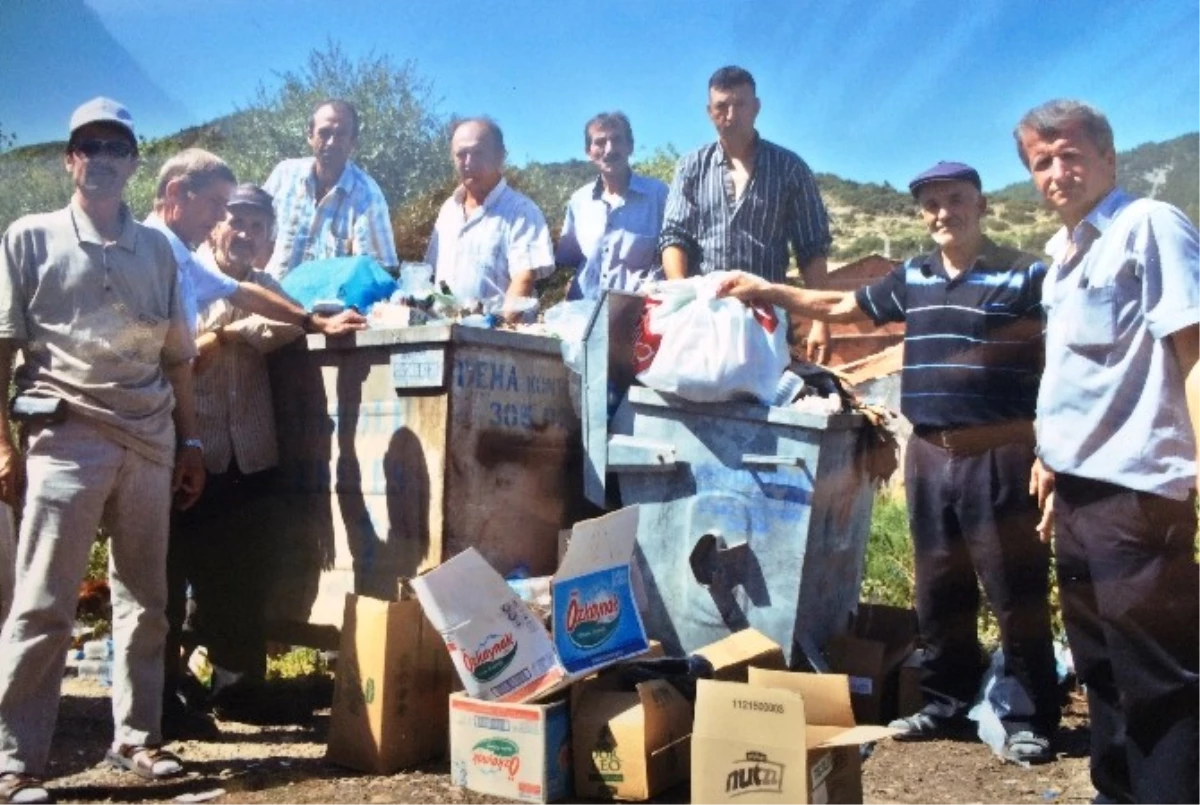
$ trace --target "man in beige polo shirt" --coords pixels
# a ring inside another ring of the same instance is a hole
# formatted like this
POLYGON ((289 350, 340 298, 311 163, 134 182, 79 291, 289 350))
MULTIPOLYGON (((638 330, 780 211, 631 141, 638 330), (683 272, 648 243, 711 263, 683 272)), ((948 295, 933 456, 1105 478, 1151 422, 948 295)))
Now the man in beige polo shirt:
POLYGON ((19 400, 42 412, 27 420, 24 464, 10 437, 7 411, 0 407, 0 500, 16 504, 22 472, 27 479, 13 608, 0 634, 0 801, 38 802, 52 799, 39 778, 46 769, 79 587, 99 524, 109 530, 114 652, 113 689, 114 740, 107 762, 151 779, 181 773, 180 760, 161 749, 160 726, 168 522, 172 496, 182 509, 191 506, 203 490, 204 470, 194 415, 190 360, 196 352, 180 302, 176 263, 166 238, 137 223, 123 200, 124 188, 137 167, 137 142, 130 113, 118 102, 99 97, 80 106, 71 117, 65 164, 75 189, 66 209, 24 217, 11 225, 0 243, 0 388, 8 388, 14 351, 21 349, 25 359, 14 378, 19 400))

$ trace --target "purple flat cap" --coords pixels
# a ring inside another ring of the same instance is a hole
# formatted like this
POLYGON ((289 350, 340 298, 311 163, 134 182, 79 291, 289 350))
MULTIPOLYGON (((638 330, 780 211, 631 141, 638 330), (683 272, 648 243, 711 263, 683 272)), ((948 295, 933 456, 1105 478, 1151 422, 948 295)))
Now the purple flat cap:
POLYGON ((934 182, 959 180, 969 182, 975 186, 977 190, 982 191, 981 182, 978 172, 968 165, 958 162, 940 161, 932 167, 915 177, 909 184, 909 188, 915 199, 920 187, 934 182))

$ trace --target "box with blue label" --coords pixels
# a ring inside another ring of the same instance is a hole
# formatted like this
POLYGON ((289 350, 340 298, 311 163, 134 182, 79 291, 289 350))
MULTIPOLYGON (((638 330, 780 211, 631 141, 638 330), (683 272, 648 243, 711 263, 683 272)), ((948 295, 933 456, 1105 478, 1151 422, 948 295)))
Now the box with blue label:
POLYGON ((471 698, 463 693, 454 693, 449 699, 451 782, 481 794, 536 803, 546 803, 569 796, 572 790, 572 768, 569 712, 568 703, 564 699, 545 704, 520 704, 489 702, 471 698))
POLYGON ((578 523, 573 527, 569 546, 551 585, 552 603, 552 634, 559 660, 572 678, 584 677, 601 667, 648 652, 649 645, 635 593, 636 582, 631 569, 637 535, 639 511, 636 505, 603 516, 578 523))

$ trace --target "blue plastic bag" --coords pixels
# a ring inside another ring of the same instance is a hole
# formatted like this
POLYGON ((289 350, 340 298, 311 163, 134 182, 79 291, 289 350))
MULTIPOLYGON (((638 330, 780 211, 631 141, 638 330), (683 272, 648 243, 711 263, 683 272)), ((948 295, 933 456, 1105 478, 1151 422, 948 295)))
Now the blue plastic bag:
POLYGON ((313 304, 319 301, 337 300, 365 315, 376 302, 389 299, 399 285, 373 257, 363 256, 328 258, 301 263, 284 276, 281 282, 283 289, 306 309, 312 309, 313 304))

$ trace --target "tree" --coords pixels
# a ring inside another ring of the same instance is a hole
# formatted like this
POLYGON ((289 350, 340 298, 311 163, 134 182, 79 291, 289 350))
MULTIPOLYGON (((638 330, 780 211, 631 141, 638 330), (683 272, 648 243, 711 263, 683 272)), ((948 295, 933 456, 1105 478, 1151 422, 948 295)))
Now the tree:
POLYGON ((680 158, 680 154, 672 144, 668 143, 667 145, 657 147, 651 156, 633 164, 634 171, 640 174, 659 179, 669 185, 673 179, 676 166, 680 158))
POLYGON ((445 121, 436 114, 431 82, 419 74, 412 60, 396 66, 389 57, 370 54, 352 62, 339 46, 330 40, 325 50, 312 51, 303 70, 279 74, 280 86, 272 92, 260 84, 254 104, 227 119, 223 132, 234 147, 223 154, 242 180, 262 183, 280 158, 310 155, 306 134, 313 110, 323 100, 340 97, 354 104, 359 113, 361 128, 354 160, 376 180, 391 205, 399 207, 432 186, 443 184, 450 172, 445 121))

